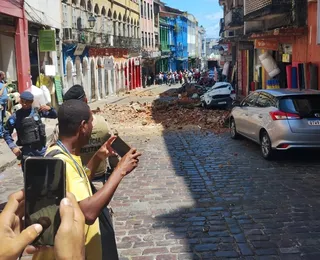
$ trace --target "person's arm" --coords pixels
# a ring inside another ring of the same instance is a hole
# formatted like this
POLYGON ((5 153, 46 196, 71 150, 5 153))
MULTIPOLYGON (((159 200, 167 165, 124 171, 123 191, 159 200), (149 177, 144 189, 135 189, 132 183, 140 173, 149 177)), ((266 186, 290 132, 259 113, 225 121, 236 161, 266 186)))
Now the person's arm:
POLYGON ((57 118, 57 111, 52 107, 46 105, 42 105, 44 106, 41 106, 39 110, 40 116, 44 118, 55 119, 57 118))
POLYGON ((21 153, 21 152, 20 148, 16 145, 14 139, 13 140, 12 134, 16 126, 16 115, 15 113, 11 116, 10 116, 5 125, 4 130, 4 135, 3 137, 5 141, 14 154, 18 157, 21 153))
POLYGON ((80 207, 84 215, 86 220, 86 224, 91 225, 95 222, 96 219, 100 214, 103 208, 108 205, 112 198, 116 190, 122 179, 134 169, 138 166, 138 157, 142 155, 134 150, 136 149, 131 149, 121 160, 116 168, 104 186, 97 192, 92 196, 85 199, 79 202, 80 207))
POLYGON ((7 86, 7 83, 3 84, 2 82, 2 87, 0 91, 0 96, 2 96, 4 91, 7 86))
POLYGON ((110 137, 100 148, 93 156, 87 164, 86 168, 87 167, 91 172, 91 176, 90 174, 89 178, 91 181, 94 177, 97 170, 99 166, 102 161, 107 159, 109 156, 114 154, 114 152, 112 148, 111 147, 112 142, 116 139, 116 136, 112 136, 114 137, 110 137))

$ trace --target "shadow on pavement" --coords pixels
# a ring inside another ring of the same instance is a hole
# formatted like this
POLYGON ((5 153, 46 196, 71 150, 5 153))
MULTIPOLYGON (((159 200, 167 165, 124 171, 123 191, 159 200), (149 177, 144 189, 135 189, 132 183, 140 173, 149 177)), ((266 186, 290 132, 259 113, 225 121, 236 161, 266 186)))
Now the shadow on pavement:
MULTIPOLYGON (((265 161, 260 155, 260 151, 258 146, 246 140, 233 140, 226 134, 215 134, 208 131, 199 129, 195 126, 190 128, 185 127, 171 131, 163 131, 163 137, 169 158, 167 168, 159 180, 163 186, 160 190, 168 192, 160 199, 168 201, 167 209, 157 210, 156 204, 154 211, 156 222, 153 226, 155 234, 164 234, 167 241, 162 243, 163 246, 170 246, 170 253, 178 255, 178 259, 223 259, 227 258, 242 259, 320 259, 320 178, 319 171, 320 161, 317 152, 298 152, 282 153, 276 161, 265 161)), ((158 111, 154 109, 153 118, 159 123, 163 123, 158 111)), ((159 96, 160 102, 168 100, 168 93, 164 93, 159 96)))

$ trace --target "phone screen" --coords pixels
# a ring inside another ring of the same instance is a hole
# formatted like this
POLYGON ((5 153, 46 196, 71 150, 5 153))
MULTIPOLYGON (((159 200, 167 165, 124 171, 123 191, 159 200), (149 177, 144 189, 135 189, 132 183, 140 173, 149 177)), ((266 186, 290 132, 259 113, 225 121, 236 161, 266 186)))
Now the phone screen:
POLYGON ((131 148, 118 136, 113 142, 111 145, 111 146, 116 152, 120 157, 122 157, 129 152, 131 148))
POLYGON ((38 223, 43 226, 43 231, 42 233, 33 244, 36 245, 47 245, 54 246, 54 238, 60 224, 59 206, 61 201, 65 196, 65 164, 63 160, 56 158, 31 157, 26 159, 25 164, 25 227, 38 223))

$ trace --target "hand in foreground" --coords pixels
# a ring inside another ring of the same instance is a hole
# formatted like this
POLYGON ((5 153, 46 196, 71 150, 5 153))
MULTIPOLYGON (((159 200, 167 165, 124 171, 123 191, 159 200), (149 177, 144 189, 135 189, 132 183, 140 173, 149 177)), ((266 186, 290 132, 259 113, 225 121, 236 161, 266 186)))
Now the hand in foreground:
POLYGON ((133 148, 123 157, 122 157, 116 168, 116 170, 120 170, 124 176, 128 174, 134 170, 138 165, 139 161, 139 159, 138 159, 142 154, 139 152, 134 148, 133 148))
POLYGON ((84 216, 73 194, 71 193, 67 193, 67 198, 63 199, 60 204, 60 209, 61 223, 56 235, 55 240, 55 244, 54 248, 55 254, 55 259, 60 260, 68 259, 85 260, 85 233, 84 235, 85 220, 84 216))
POLYGON ((47 112, 47 111, 51 110, 51 107, 47 105, 42 105, 41 107, 40 105, 39 111, 47 112))
POLYGON ((30 226, 26 229, 21 232, 22 226, 22 217, 24 213, 24 191, 19 191, 10 195, 8 202, 3 211, 0 215, 0 234, 2 247, 1 245, 0 250, 0 260, 16 260, 25 249, 27 247, 27 253, 31 253, 36 250, 32 247, 28 247, 28 245, 34 241, 39 235, 42 231, 43 227, 39 224, 35 224, 30 226))
POLYGON ((96 154, 100 160, 104 160, 108 157, 115 154, 115 152, 112 148, 111 145, 116 138, 117 138, 116 136, 112 136, 105 142, 97 152, 96 154))
POLYGON ((14 156, 19 157, 21 155, 21 151, 19 147, 16 147, 12 149, 12 152, 16 155, 14 156))

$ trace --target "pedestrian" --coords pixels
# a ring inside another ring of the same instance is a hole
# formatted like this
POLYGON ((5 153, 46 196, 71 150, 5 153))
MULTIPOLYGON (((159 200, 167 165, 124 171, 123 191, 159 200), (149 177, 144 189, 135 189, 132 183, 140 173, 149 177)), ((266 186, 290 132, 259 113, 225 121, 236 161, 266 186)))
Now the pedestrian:
POLYGON ((166 72, 164 72, 163 75, 163 83, 167 85, 168 81, 168 77, 166 72))
POLYGON ((1 111, 0 116, 0 138, 3 138, 4 130, 4 118, 6 117, 6 113, 8 98, 8 92, 7 87, 8 85, 6 81, 5 80, 5 73, 2 71, 0 71, 0 107, 1 111))
POLYGON ((9 147, 12 151, 21 161, 22 171, 24 171, 24 157, 29 156, 44 156, 46 149, 46 137, 45 126, 42 122, 41 118, 49 118, 53 119, 57 118, 57 113, 55 109, 47 105, 43 105, 39 108, 33 108, 32 106, 34 99, 32 92, 24 91, 20 96, 20 101, 22 108, 17 111, 10 116, 6 123, 4 133, 4 139, 9 147), (14 129, 16 130, 18 139, 15 145, 12 135, 14 129))
POLYGON ((161 71, 159 74, 159 85, 162 85, 163 83, 163 75, 161 71))
MULTIPOLYGON (((93 127, 93 118, 92 113, 88 105, 84 102, 80 100, 68 100, 63 103, 59 109, 58 117, 59 129, 59 139, 56 144, 48 148, 47 155, 63 159, 66 163, 66 185, 67 191, 74 194, 85 217, 86 223, 85 230, 86 260, 117 260, 118 257, 114 232, 111 237, 107 231, 113 226, 108 219, 108 214, 104 206, 109 204, 117 187, 125 176, 138 166, 138 158, 142 155, 135 150, 137 149, 132 149, 122 158, 105 185, 96 194, 90 180, 94 179, 95 170, 101 162, 113 153, 111 145, 115 137, 110 138, 95 154, 86 166, 83 166, 80 155, 80 151, 89 142, 93 127)), ((53 249, 51 248, 39 252, 34 255, 33 259, 53 259, 53 249)))
MULTIPOLYGON (((81 159, 83 164, 86 165, 103 144, 117 131, 111 128, 109 124, 105 118, 101 115, 93 114, 93 128, 91 136, 88 144, 83 147, 80 152, 81 159)), ((119 161, 117 156, 111 156, 106 160, 101 162, 96 170, 95 177, 96 179, 105 183, 107 179, 109 174, 114 170, 119 161)), ((70 100, 80 100, 87 103, 87 98, 84 90, 82 86, 78 85, 74 85, 67 91, 63 97, 64 102, 70 100)), ((57 124, 53 132, 52 138, 48 143, 48 148, 56 144, 59 138, 59 125, 57 124)))

